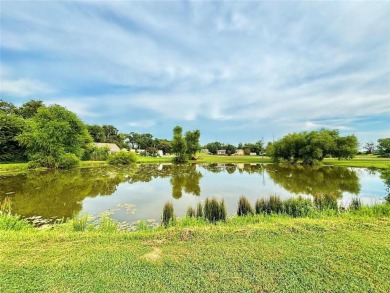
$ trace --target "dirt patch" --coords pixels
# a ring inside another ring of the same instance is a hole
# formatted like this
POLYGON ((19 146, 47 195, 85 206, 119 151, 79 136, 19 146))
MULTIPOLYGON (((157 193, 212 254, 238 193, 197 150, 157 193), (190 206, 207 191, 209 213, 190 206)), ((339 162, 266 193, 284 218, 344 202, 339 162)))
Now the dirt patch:
POLYGON ((162 252, 160 248, 154 247, 152 252, 150 252, 141 256, 141 258, 151 261, 156 261, 161 258, 162 254, 162 252))

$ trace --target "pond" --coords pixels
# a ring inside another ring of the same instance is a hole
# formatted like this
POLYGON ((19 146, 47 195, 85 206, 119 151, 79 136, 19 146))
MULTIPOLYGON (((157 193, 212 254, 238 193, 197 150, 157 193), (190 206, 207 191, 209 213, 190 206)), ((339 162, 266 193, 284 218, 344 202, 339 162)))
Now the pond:
POLYGON ((359 168, 327 167, 306 168, 302 167, 286 167, 270 164, 206 164, 200 165, 142 164, 129 167, 103 167, 62 171, 34 172, 18 175, 0 176, 0 201, 9 196, 13 204, 13 212, 31 219, 39 218, 52 223, 56 219, 69 218, 74 215, 86 213, 95 216, 108 210, 113 219, 134 223, 139 220, 155 219, 159 221, 164 203, 172 200, 177 216, 184 216, 188 206, 196 207, 197 203, 203 201, 208 197, 224 198, 229 216, 236 212, 238 198, 244 194, 253 204, 258 198, 276 195, 285 198, 302 195, 317 197, 326 196, 338 201, 339 205, 347 205, 353 197, 358 196, 364 204, 381 203, 387 194, 387 188, 380 172, 359 168))

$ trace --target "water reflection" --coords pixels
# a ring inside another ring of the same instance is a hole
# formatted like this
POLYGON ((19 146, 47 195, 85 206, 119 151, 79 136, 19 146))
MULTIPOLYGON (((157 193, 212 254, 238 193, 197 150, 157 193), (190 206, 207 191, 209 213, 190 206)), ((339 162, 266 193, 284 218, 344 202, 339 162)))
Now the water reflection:
POLYGON ((322 206, 333 205, 346 194, 367 195, 383 200, 384 194, 383 182, 390 187, 390 173, 383 172, 380 179, 377 171, 370 174, 363 169, 356 171, 352 169, 337 167, 304 168, 300 167, 286 167, 274 165, 246 164, 208 164, 196 165, 146 164, 127 167, 105 167, 49 172, 32 172, 23 175, 7 176, 0 176, 0 201, 9 195, 13 202, 13 211, 26 217, 41 216, 46 219, 69 218, 81 211, 90 212, 92 207, 100 207, 97 210, 118 208, 118 204, 130 203, 136 205, 137 211, 134 217, 138 219, 159 218, 163 203, 171 198, 178 199, 175 203, 179 215, 184 214, 187 206, 211 196, 224 197, 230 214, 234 213, 239 196, 245 194, 253 203, 258 197, 274 194, 286 197, 302 194, 313 196, 317 204, 322 206))

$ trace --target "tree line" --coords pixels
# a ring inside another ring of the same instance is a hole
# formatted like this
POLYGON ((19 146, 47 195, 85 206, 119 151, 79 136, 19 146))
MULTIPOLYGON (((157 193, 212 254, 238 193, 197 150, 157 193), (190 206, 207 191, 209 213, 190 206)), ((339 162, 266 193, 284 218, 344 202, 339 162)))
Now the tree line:
MULTIPOLYGON (((274 142, 269 142, 266 147, 262 139, 254 143, 240 143, 236 146, 228 143, 212 142, 201 147, 199 143, 201 134, 199 130, 188 131, 183 134, 183 129, 177 125, 173 130, 173 136, 172 140, 156 138, 150 133, 121 133, 114 125, 88 125, 81 121, 74 113, 59 105, 46 106, 40 100, 31 100, 19 107, 0 99, 0 162, 14 162, 29 161, 34 162, 38 166, 54 166, 71 164, 80 159, 89 160, 94 159, 98 160, 107 159, 108 152, 103 153, 95 147, 91 146, 91 142, 110 143, 116 143, 120 148, 131 149, 143 149, 147 155, 156 155, 158 150, 162 150, 164 154, 175 154, 175 162, 184 162, 190 159, 194 159, 197 152, 202 148, 206 149, 213 154, 217 154, 218 150, 225 150, 227 155, 233 155, 237 149, 242 149, 245 155, 253 154, 271 156, 275 162, 286 161, 291 163, 302 162, 306 164, 313 164, 329 157, 351 159, 358 151, 358 140, 354 135, 340 136, 338 130, 331 130, 323 129, 318 131, 291 133, 274 142)), ((377 145, 368 142, 364 147, 368 153, 374 153, 383 156, 390 156, 390 138, 380 138, 377 145)))

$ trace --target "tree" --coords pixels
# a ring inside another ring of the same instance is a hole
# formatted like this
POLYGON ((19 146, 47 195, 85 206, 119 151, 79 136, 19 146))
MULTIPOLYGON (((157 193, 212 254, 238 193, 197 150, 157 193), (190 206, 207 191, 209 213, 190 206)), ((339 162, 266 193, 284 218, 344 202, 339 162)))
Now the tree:
POLYGON ((383 139, 378 139, 378 143, 377 150, 379 155, 385 157, 389 157, 390 155, 390 138, 381 138, 383 139))
POLYGON ((224 146, 226 147, 225 148, 226 152, 229 156, 235 153, 237 148, 234 145, 228 144, 224 146))
POLYGON ((16 107, 14 104, 10 103, 0 99, 0 112, 2 112, 6 114, 10 114, 15 112, 17 108, 16 107))
POLYGON ((192 131, 187 131, 185 135, 185 139, 187 144, 187 149, 186 153, 189 159, 190 158, 194 158, 194 157, 199 150, 200 152, 201 147, 199 143, 200 136, 200 132, 199 130, 196 130, 192 131))
POLYGON ((43 102, 39 100, 30 100, 17 109, 16 112, 17 114, 25 119, 27 119, 31 118, 36 115, 37 112, 39 108, 44 106, 43 102))
POLYGON ((217 154, 217 151, 223 149, 224 145, 220 142, 211 142, 213 143, 209 143, 205 145, 205 148, 208 149, 211 154, 217 154))
POLYGON ((170 141, 163 139, 159 139, 157 145, 157 149, 162 150, 164 154, 171 153, 172 151, 172 145, 170 141))
POLYGON ((102 126, 98 125, 94 124, 96 125, 87 125, 89 134, 90 134, 93 139, 94 142, 103 143, 106 141, 105 131, 102 126))
POLYGON ((18 135, 22 133, 25 127, 26 123, 22 118, 17 116, 13 114, 7 114, 4 112, 0 112, 0 162, 9 161, 25 160, 24 149, 19 143, 16 138, 18 135))
POLYGON ((102 126, 105 136, 105 142, 108 143, 115 143, 119 141, 119 130, 115 127, 112 125, 104 125, 102 126))
POLYGON ((372 142, 367 142, 364 147, 365 151, 366 149, 366 154, 373 154, 375 150, 375 144, 372 142))
POLYGON ((175 155, 174 162, 178 163, 182 163, 187 161, 186 150, 187 152, 187 143, 185 139, 183 138, 182 133, 182 127, 178 126, 176 126, 173 130, 172 150, 175 155))
POLYGON ((62 157, 66 154, 73 154, 80 159, 83 153, 83 149, 87 143, 92 142, 92 138, 89 134, 86 126, 75 114, 63 107, 58 105, 54 105, 49 107, 43 107, 39 108, 37 114, 29 120, 27 126, 22 133, 16 139, 25 147, 30 160, 34 160, 48 167, 57 167, 62 157))
POLYGON ((342 137, 339 136, 338 130, 327 130, 323 129, 319 131, 296 133, 292 133, 285 136, 268 147, 267 153, 276 161, 283 160, 294 163, 300 160, 305 164, 314 164, 317 162, 321 162, 326 157, 331 156, 340 159, 342 158, 347 159, 353 158, 357 152, 358 144, 357 138, 353 135, 342 137))

